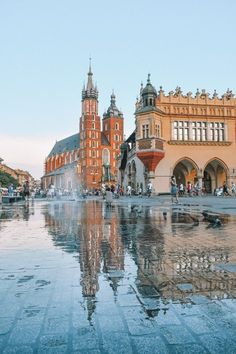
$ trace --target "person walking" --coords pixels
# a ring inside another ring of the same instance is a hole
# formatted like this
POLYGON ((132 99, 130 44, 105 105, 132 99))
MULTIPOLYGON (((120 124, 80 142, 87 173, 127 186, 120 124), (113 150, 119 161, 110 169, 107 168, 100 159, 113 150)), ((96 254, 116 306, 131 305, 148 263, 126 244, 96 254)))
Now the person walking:
POLYGON ((175 200, 175 202, 178 203, 179 203, 178 194, 178 190, 175 176, 173 174, 170 181, 171 189, 171 199, 172 203, 174 203, 174 198, 175 200))

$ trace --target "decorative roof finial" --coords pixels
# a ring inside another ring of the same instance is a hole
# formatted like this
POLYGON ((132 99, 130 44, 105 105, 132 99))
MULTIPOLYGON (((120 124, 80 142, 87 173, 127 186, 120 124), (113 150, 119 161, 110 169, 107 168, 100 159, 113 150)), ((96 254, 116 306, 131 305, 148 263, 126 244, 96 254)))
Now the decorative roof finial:
POLYGON ((147 83, 150 84, 150 78, 151 74, 149 72, 148 76, 147 83))
POLYGON ((91 55, 89 58, 89 74, 92 74, 91 67, 91 55))

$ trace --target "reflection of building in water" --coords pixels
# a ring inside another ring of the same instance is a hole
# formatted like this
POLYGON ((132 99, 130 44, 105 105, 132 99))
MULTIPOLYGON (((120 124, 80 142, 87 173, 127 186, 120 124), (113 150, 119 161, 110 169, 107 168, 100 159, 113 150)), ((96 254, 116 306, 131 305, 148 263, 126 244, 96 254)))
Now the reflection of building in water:
MULTIPOLYGON (((145 221, 143 225, 143 229, 137 233, 136 244, 136 259, 138 266, 138 289, 143 296, 142 292, 146 291, 148 284, 155 288, 162 298, 175 300, 188 301, 192 295, 197 295, 206 296, 210 298, 223 298, 236 295, 236 273, 233 266, 226 273, 227 264, 231 265, 236 263, 235 254, 235 245, 233 240, 224 229, 224 236, 220 233, 206 229, 206 224, 200 223, 191 235, 183 230, 175 229, 176 233, 174 238, 171 234, 171 227, 167 224, 166 229, 154 222, 153 218, 145 221)), ((183 215, 179 219, 183 224, 183 215)), ((175 220, 177 223, 178 218, 175 214, 175 220)), ((189 227, 188 224, 182 227, 189 227)))
POLYGON ((73 203, 61 203, 49 205, 48 211, 45 215, 46 226, 48 227, 56 245, 62 247, 64 251, 73 252, 79 252, 79 260, 81 272, 81 276, 80 283, 82 287, 82 293, 87 303, 88 319, 90 320, 95 309, 95 297, 99 289, 99 275, 103 263, 103 271, 107 273, 113 289, 116 290, 117 282, 123 274, 124 264, 124 249, 118 231, 118 220, 115 211, 110 216, 107 220, 103 218, 103 204, 95 201, 90 201, 79 204, 73 203))

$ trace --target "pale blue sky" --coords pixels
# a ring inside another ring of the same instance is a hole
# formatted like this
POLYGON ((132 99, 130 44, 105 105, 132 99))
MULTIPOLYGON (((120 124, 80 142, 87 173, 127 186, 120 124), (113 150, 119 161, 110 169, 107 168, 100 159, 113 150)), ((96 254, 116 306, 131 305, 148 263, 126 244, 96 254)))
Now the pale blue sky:
POLYGON ((100 1, 60 0, 0 0, 0 156, 9 164, 27 168, 37 176, 41 175, 43 161, 56 139, 60 139, 74 133, 78 130, 81 107, 81 91, 83 83, 87 79, 88 59, 92 55, 92 68, 99 91, 99 111, 101 116, 109 104, 111 92, 113 88, 117 97, 117 105, 124 112, 126 136, 133 131, 134 125, 134 104, 142 80, 146 83, 147 73, 151 72, 151 80, 157 90, 161 84, 167 93, 179 84, 184 92, 190 91, 195 92, 197 88, 204 88, 211 93, 216 89, 221 96, 228 87, 236 93, 236 80, 235 65, 236 51, 235 40, 236 26, 235 21, 236 1, 232 0, 181 0, 171 0, 167 2, 156 0, 143 1, 139 0, 100 1), (27 154, 23 158, 22 149, 27 154))

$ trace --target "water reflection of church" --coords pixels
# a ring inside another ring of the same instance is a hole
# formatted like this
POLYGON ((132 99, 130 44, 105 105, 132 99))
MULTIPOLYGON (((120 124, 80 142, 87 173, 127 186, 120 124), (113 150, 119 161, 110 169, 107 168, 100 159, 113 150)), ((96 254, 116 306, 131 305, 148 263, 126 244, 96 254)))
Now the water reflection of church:
MULTIPOLYGON (((137 267, 137 273, 133 274, 136 278, 136 292, 142 304, 143 298, 157 298, 165 301, 176 300, 185 302, 192 301, 193 295, 209 297, 209 299, 222 298, 235 295, 236 281, 236 272, 226 272, 222 269, 216 267, 216 265, 226 265, 234 262, 233 253, 235 246, 230 244, 230 236, 225 243, 225 238, 216 237, 214 232, 208 231, 207 239, 205 235, 206 225, 202 223, 193 232, 191 237, 189 230, 194 227, 190 221, 173 213, 170 222, 165 221, 161 212, 156 210, 154 214, 152 209, 148 207, 144 208, 142 217, 138 217, 127 208, 118 207, 108 211, 100 201, 92 201, 79 204, 65 203, 50 205, 45 213, 45 222, 55 244, 68 252, 74 252, 79 254, 79 261, 81 272, 80 282, 82 294, 87 303, 88 319, 90 319, 95 309, 97 292, 99 291, 100 276, 102 272, 110 284, 115 297, 119 296, 119 285, 124 274, 125 255, 128 251, 137 267)), ((227 233, 223 236, 227 237, 227 233)))
POLYGON ((88 319, 90 319, 95 308, 95 297, 99 289, 99 276, 101 272, 106 273, 115 296, 119 280, 123 277, 124 263, 124 247, 118 231, 118 219, 114 213, 108 220, 104 220, 104 204, 95 201, 90 203, 85 203, 81 206, 74 204, 60 203, 52 205, 45 214, 45 222, 50 234, 52 235, 55 245, 62 247, 65 251, 79 253, 79 259, 81 274, 80 285, 81 283, 83 297, 87 300, 88 319))

